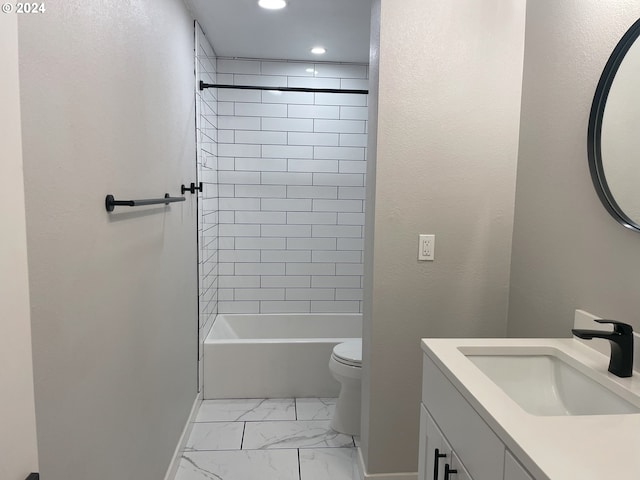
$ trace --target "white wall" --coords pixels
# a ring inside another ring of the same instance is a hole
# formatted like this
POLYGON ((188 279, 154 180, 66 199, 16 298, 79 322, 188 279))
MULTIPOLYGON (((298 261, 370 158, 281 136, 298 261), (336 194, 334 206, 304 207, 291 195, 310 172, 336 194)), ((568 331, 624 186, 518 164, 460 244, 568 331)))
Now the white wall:
POLYGON ((575 308, 581 308, 594 314, 630 323, 639 330, 640 290, 640 234, 626 229, 615 221, 601 205, 591 181, 587 159, 587 126, 594 93, 603 68, 619 39, 640 15, 640 5, 636 1, 616 0, 605 2, 594 0, 567 1, 541 0, 528 3, 521 125, 511 279, 508 332, 510 336, 569 336, 575 308))
POLYGON ((3 72, 0 78, 0 131, 2 135, 0 145, 0 219, 3 227, 0 255, 0 382, 2 389, 0 401, 0 478, 7 480, 24 480, 28 474, 38 470, 35 416, 27 260, 24 194, 19 101, 17 16, 3 13, 0 17, 0 56, 3 72))
MULTIPOLYGON (((348 94, 221 89, 217 93, 219 104, 218 133, 218 166, 220 225, 219 260, 220 264, 219 313, 356 313, 361 311, 362 262, 366 155, 367 94, 348 94)), ((346 89, 368 89, 367 65, 270 61, 217 58, 217 80, 223 84, 346 89)))
POLYGON ((363 384, 365 399, 363 407, 363 454, 368 473, 416 472, 417 463, 418 408, 420 400, 421 367, 420 337, 457 336, 504 336, 506 323, 524 36, 524 0, 451 1, 433 0, 381 1, 379 57, 377 140, 370 147, 375 169, 375 188, 367 196, 366 270, 371 282, 365 289, 364 315, 365 327, 363 384), (435 262, 417 262, 418 233, 436 234, 435 262))
POLYGON ((46 14, 21 16, 19 23, 21 97, 37 426, 41 473, 48 480, 92 479, 98 480, 163 478, 197 394, 197 269, 195 196, 187 195, 186 203, 132 209, 120 207, 108 215, 104 207, 105 194, 112 193, 118 198, 148 198, 179 193, 180 184, 195 181, 194 33, 191 18, 181 0, 148 0, 126 3, 69 1, 48 5, 46 14))

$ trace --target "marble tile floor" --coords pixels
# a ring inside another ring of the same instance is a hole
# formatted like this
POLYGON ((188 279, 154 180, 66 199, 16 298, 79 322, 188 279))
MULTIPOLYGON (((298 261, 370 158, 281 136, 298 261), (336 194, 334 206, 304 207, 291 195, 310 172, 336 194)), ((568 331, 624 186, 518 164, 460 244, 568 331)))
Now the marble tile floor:
POLYGON ((320 398, 290 398, 286 399, 252 399, 206 400, 201 404, 179 465, 175 480, 359 480, 357 465, 357 452, 359 438, 338 433, 332 430, 329 425, 335 406, 336 399, 320 398))

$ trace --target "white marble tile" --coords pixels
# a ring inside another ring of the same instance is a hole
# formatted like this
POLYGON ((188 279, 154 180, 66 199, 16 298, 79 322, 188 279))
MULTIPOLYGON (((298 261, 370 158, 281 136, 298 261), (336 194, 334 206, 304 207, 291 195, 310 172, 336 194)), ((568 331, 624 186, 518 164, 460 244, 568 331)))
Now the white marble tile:
POLYGON ((357 465, 357 448, 324 448, 322 449, 301 449, 299 453, 300 469, 300 476, 301 480, 360 480, 357 465))
POLYGON ((231 421, 253 421, 276 420, 295 420, 295 410, 294 399, 224 399, 222 400, 207 400, 203 401, 195 421, 200 422, 231 421))
POLYGON ((296 404, 297 420, 330 420, 333 416, 337 399, 333 398, 296 398, 296 404))
POLYGON ((244 428, 244 422, 214 422, 212 423, 194 423, 190 436, 185 447, 185 451, 214 450, 240 450, 244 428))
POLYGON ((269 422, 254 422, 246 424, 243 445, 243 449, 301 448, 348 447, 353 447, 353 437, 335 432, 329 427, 330 421, 315 421, 291 421, 269 422))
POLYGON ((249 451, 230 451, 190 452, 184 453, 180 462, 175 480, 251 480, 255 479, 266 480, 299 480, 297 452, 294 448, 290 450, 268 451, 253 450, 249 451))

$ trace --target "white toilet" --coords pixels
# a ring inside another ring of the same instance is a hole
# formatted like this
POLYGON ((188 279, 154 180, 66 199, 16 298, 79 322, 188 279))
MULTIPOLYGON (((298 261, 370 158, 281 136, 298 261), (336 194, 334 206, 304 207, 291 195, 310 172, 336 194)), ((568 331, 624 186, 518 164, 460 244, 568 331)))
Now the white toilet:
POLYGON ((331 422, 331 428, 338 432, 351 435, 360 435, 360 413, 362 362, 362 339, 342 343, 335 346, 329 362, 329 368, 334 378, 341 383, 341 387, 334 415, 331 422))

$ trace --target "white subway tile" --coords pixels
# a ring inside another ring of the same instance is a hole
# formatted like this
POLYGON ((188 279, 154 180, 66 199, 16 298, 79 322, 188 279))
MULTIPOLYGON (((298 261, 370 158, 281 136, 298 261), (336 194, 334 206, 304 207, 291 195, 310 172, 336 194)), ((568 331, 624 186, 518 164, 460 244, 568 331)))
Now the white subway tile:
POLYGON ((234 276, 221 275, 219 278, 219 288, 259 288, 261 285, 261 277, 257 276, 234 276))
POLYGON ((313 199, 313 211, 326 212, 363 212, 363 200, 333 200, 313 199))
POLYGON ((288 87, 307 88, 337 89, 340 89, 340 79, 336 78, 308 77, 288 77, 288 87))
POLYGON ((260 117, 252 117, 230 116, 224 115, 226 116, 218 116, 218 128, 222 130, 223 129, 236 130, 260 130, 260 117))
POLYGON ((235 134, 235 141, 239 143, 248 144, 257 144, 280 145, 287 145, 287 132, 261 131, 248 131, 237 131, 235 134))
POLYGON ((218 273, 220 276, 225 275, 234 275, 235 273, 235 263, 219 263, 218 266, 218 273))
POLYGON ((257 251, 243 250, 242 251, 236 250, 219 250, 218 254, 221 262, 237 263, 242 262, 260 262, 260 251, 256 250, 257 251))
POLYGON ((239 211, 235 211, 235 222, 238 224, 246 223, 247 224, 286 224, 286 212, 267 212, 239 211))
POLYGON ((285 275, 285 264, 271 263, 239 263, 235 265, 236 275, 285 275))
POLYGON ((286 288, 286 300, 335 300, 335 289, 304 288, 286 288))
MULTIPOLYGON (((310 287, 311 283, 310 282, 311 276, 261 276, 261 285, 265 287, 299 287, 301 288, 310 287)), ((335 278, 349 278, 347 277, 332 277, 335 278)), ((320 278, 325 278, 323 277, 317 277, 320 278)))
POLYGON ((314 174, 308 173, 272 172, 264 172, 261 174, 262 184, 275 185, 312 185, 312 175, 314 174))
POLYGON ((367 165, 365 161, 357 161, 339 160, 339 172, 346 174, 365 174, 367 165))
POLYGON ((260 236, 260 225, 248 225, 226 224, 221 224, 219 227, 219 233, 221 237, 226 236, 260 236))
POLYGON ((261 102, 261 96, 260 91, 256 90, 249 90, 227 89, 218 89, 218 98, 219 102, 261 102))
MULTIPOLYGON (((235 131, 233 130, 218 130, 218 143, 235 143, 235 131)), ((205 146, 203 144, 202 149, 206 150, 205 146)), ((214 153, 210 151, 212 150, 208 150, 209 153, 214 153)))
POLYGON ((235 212, 233 211, 221 211, 223 212, 219 212, 219 223, 222 224, 233 224, 235 221, 235 212))
POLYGON ((220 237, 218 240, 218 248, 222 250, 223 249, 231 250, 235 248, 235 238, 233 237, 220 237))
POLYGON ((310 92, 293 92, 271 91, 262 91, 262 99, 263 103, 299 104, 314 104, 314 94, 310 92))
POLYGON ((346 64, 336 64, 322 63, 315 65, 316 75, 318 77, 350 78, 368 78, 368 71, 366 65, 346 64))
POLYGON ((336 238, 287 238, 287 249, 292 250, 311 250, 315 249, 330 250, 336 248, 336 238))
POLYGON ((340 146, 351 147, 367 147, 367 134, 340 134, 339 143, 340 146))
POLYGON ((341 173, 337 174, 321 173, 313 173, 313 185, 347 186, 364 186, 364 176, 361 174, 345 174, 341 173))
POLYGON ((219 198, 219 210, 260 210, 260 199, 248 198, 219 198))
POLYGON ((350 289, 336 289, 336 300, 363 300, 363 293, 362 289, 358 288, 354 288, 350 289))
POLYGON ((288 171, 293 172, 313 172, 338 173, 338 160, 310 160, 290 159, 288 162, 288 171))
POLYGON ((328 186, 287 186, 287 198, 316 198, 337 199, 338 187, 328 186))
POLYGON ((218 153, 220 156, 231 157, 261 157, 261 145, 253 145, 241 144, 237 143, 235 144, 218 144, 218 153))
POLYGON ((266 158, 292 158, 303 159, 307 158, 309 159, 313 158, 313 147, 309 146, 299 146, 277 145, 264 145, 262 148, 262 155, 266 158))
POLYGON ((263 61, 261 63, 262 68, 261 73, 267 75, 283 75, 290 76, 288 75, 301 76, 313 76, 313 72, 306 72, 307 69, 313 68, 313 63, 289 62, 263 61))
POLYGON ((263 250, 261 254, 261 262, 276 262, 280 263, 297 262, 304 262, 306 263, 311 262, 311 251, 289 251, 279 250, 281 251, 273 250, 263 250))
POLYGON ((262 301, 260 304, 260 313, 310 313, 310 301, 262 301))
POLYGON ((235 313, 259 313, 260 306, 259 302, 255 301, 226 301, 222 302, 218 302, 218 313, 224 313, 228 314, 235 313))
POLYGON ((217 72, 222 73, 233 73, 256 74, 260 74, 261 70, 260 69, 261 65, 260 61, 254 60, 239 60, 218 58, 216 64, 217 72))
POLYGON ((235 197, 247 197, 270 198, 285 198, 287 187, 278 185, 235 185, 235 197))
POLYGON ((286 275, 335 275, 336 267, 335 263, 286 263, 286 275))
POLYGON ((311 237, 311 225, 263 225, 261 228, 261 236, 266 237, 311 237))
POLYGON ((360 302, 356 301, 311 301, 311 313, 358 313, 360 308, 360 302))
POLYGON ((234 299, 234 289, 218 288, 218 300, 221 301, 233 301, 234 299))
POLYGON ((235 241, 235 246, 236 250, 250 249, 267 250, 284 249, 286 245, 286 241, 285 238, 273 238, 251 237, 238 237, 235 241))
MULTIPOLYGON (((272 104, 250 103, 235 103, 235 111, 236 115, 245 116, 272 117, 287 117, 287 105, 283 104, 272 104)), ((257 100, 259 103, 260 99, 257 100)))
POLYGON ((358 275, 363 276, 363 264, 336 264, 336 275, 341 276, 343 275, 350 276, 358 275))
POLYGON ((312 262, 333 263, 361 263, 362 259, 362 255, 360 251, 327 251, 317 250, 312 252, 312 262))
POLYGON ((364 248, 364 243, 363 239, 353 238, 338 238, 338 242, 337 249, 340 250, 357 250, 362 251, 364 248))
POLYGON ((287 160, 285 159, 248 158, 235 158, 235 166, 237 170, 248 171, 287 171, 287 160))
POLYGON ((364 185, 363 187, 338 187, 338 199, 357 199, 364 200, 366 192, 364 185))
POLYGON ((219 172, 218 179, 219 184, 260 184, 260 172, 229 172, 225 171, 223 172, 219 172))
POLYGON ((364 225, 365 217, 364 213, 338 213, 338 225, 364 225))
POLYGON ((293 132, 288 134, 288 145, 329 146, 339 146, 339 134, 327 133, 297 133, 293 132))
POLYGON ((313 132, 313 119, 307 118, 271 118, 267 117, 262 119, 262 130, 268 131, 272 130, 277 131, 300 132, 313 132))
POLYGON ((357 120, 332 120, 314 119, 314 132, 353 133, 365 133, 365 121, 357 120))
POLYGON ((306 212, 302 213, 292 212, 287 212, 287 224, 309 224, 313 226, 320 224, 331 225, 335 226, 337 223, 337 213, 313 212, 314 213, 306 212))
POLYGON ((340 81, 340 89, 346 89, 353 90, 351 89, 364 90, 369 90, 369 81, 366 79, 352 79, 342 78, 340 81))
POLYGON ((362 238, 362 227, 358 226, 332 225, 326 225, 312 224, 312 237, 349 237, 362 238))
POLYGON ((304 211, 311 211, 312 203, 312 199, 263 199, 261 209, 264 211, 285 211, 289 212, 304 211))
MULTIPOLYGON (((232 85, 233 83, 233 74, 231 73, 217 73, 215 82, 211 82, 209 83, 214 83, 226 85, 232 85)), ((217 89, 215 90, 219 90, 221 89, 217 89)))
POLYGON ((220 115, 229 116, 234 115, 235 109, 235 104, 233 101, 225 102, 222 101, 218 101, 218 115, 220 115))
POLYGON ((235 300, 285 300, 285 289, 269 288, 258 288, 256 289, 235 289, 235 300))
POLYGON ((300 105, 288 105, 288 117, 292 118, 311 119, 339 119, 340 113, 339 106, 322 106, 300 105))
POLYGON ((287 76, 262 75, 242 74, 234 74, 234 85, 266 86, 267 87, 287 87, 287 76))
POLYGON ((339 106, 343 105, 358 106, 367 106, 367 95, 361 94, 328 93, 315 93, 315 105, 332 105, 339 106))
POLYGON ((313 276, 311 282, 312 287, 329 288, 359 288, 361 283, 361 276, 313 276))

